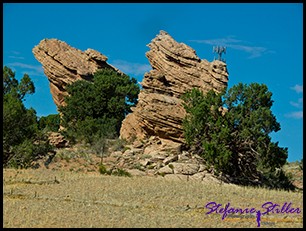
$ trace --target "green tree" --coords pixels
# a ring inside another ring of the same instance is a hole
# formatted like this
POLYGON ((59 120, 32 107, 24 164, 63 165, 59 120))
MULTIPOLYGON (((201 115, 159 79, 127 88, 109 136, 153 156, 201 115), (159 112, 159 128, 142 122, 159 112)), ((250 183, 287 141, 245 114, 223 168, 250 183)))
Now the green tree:
POLYGON ((198 154, 202 155, 209 165, 213 166, 216 171, 222 174, 232 181, 241 184, 261 184, 273 187, 287 187, 292 188, 290 181, 286 180, 281 168, 286 162, 288 154, 287 148, 282 148, 278 146, 278 142, 272 142, 269 133, 280 131, 280 125, 277 121, 271 110, 273 102, 272 98, 272 94, 264 84, 252 83, 248 85, 240 83, 227 91, 218 94, 211 90, 205 95, 197 89, 188 92, 182 97, 184 101, 184 105, 187 115, 183 122, 184 133, 186 141, 198 154))
POLYGON ((3 68, 3 95, 10 94, 14 95, 17 99, 23 100, 26 94, 31 94, 35 93, 35 89, 34 84, 31 80, 29 76, 25 73, 21 80, 19 84, 18 80, 15 77, 15 72, 12 71, 9 67, 5 66, 3 68))
POLYGON ((93 140, 103 136, 106 137, 111 137, 119 134, 122 121, 129 112, 131 112, 131 107, 136 105, 139 91, 139 87, 135 79, 123 74, 122 75, 111 69, 103 69, 97 71, 93 77, 93 81, 91 82, 83 80, 76 81, 67 87, 68 95, 65 99, 66 105, 59 108, 62 115, 62 125, 66 128, 65 135, 71 140, 84 140, 87 142, 92 142, 93 140))
POLYGON ((40 130, 46 129, 44 130, 49 131, 57 132, 59 130, 60 124, 60 115, 58 114, 51 114, 47 116, 43 116, 39 118, 38 125, 40 130))
POLYGON ((15 74, 9 67, 5 66, 3 68, 3 95, 7 95, 6 94, 15 92, 18 88, 18 81, 19 80, 15 79, 15 74))
POLYGON ((3 166, 5 167, 9 166, 16 167, 29 167, 32 161, 46 154, 51 148, 45 135, 38 130, 37 118, 34 108, 26 109, 23 103, 24 98, 26 94, 33 94, 35 91, 34 85, 30 78, 26 73, 20 82, 15 78, 15 73, 9 68, 5 66, 3 69, 3 166))

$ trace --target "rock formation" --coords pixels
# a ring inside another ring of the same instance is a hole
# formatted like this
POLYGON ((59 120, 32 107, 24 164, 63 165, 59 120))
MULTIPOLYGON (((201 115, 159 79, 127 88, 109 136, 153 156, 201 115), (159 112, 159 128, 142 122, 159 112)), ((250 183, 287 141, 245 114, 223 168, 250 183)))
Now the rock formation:
POLYGON ((220 179, 214 174, 213 168, 207 167, 203 158, 196 154, 192 154, 188 151, 182 150, 182 144, 166 139, 162 139, 156 136, 151 136, 150 138, 139 141, 134 141, 133 144, 125 145, 124 149, 120 151, 112 151, 103 159, 103 163, 107 168, 108 170, 123 169, 127 170, 132 176, 149 176, 162 177, 171 180, 213 182, 220 183, 220 179))
POLYGON ((67 95, 66 86, 77 80, 85 79, 86 80, 91 80, 93 73, 99 69, 108 67, 120 72, 119 70, 107 63, 107 57, 97 51, 88 48, 85 52, 70 46, 65 42, 55 39, 43 39, 38 45, 33 48, 34 57, 43 65, 44 72, 50 83, 50 90, 54 101, 57 107, 64 104, 64 97, 67 95))
POLYGON ((217 60, 212 62, 205 60, 201 60, 196 54, 195 50, 183 43, 177 43, 166 31, 160 31, 160 34, 155 37, 148 46, 150 49, 146 55, 152 67, 151 71, 145 74, 141 84, 143 88, 139 94, 137 107, 131 108, 133 112, 126 117, 122 124, 120 136, 128 140, 136 139, 144 139, 152 135, 177 142, 183 142, 182 118, 186 115, 180 97, 183 93, 195 87, 201 90, 205 93, 212 89, 219 92, 227 87, 228 77, 227 69, 225 63, 217 60))
POLYGON ((60 132, 49 132, 48 135, 49 143, 55 147, 56 148, 63 148, 68 146, 69 142, 66 140, 65 140, 64 136, 59 133, 60 132))

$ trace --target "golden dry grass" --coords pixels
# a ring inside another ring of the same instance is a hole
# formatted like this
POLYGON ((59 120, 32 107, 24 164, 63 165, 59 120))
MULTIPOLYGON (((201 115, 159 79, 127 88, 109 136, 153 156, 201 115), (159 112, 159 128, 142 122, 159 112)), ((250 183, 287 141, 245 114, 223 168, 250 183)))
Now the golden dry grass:
MULTIPOLYGON (((291 202, 293 207, 303 209, 303 192, 293 192, 270 190, 260 188, 242 187, 234 185, 219 184, 211 182, 201 182, 172 180, 161 177, 130 177, 104 176, 95 172, 89 173, 81 173, 62 171, 58 170, 54 171, 46 169, 24 170, 5 169, 3 179, 3 219, 4 228, 13 227, 126 227, 257 227, 256 218, 243 216, 231 217, 222 220, 219 214, 206 215, 207 209, 203 207, 209 202, 214 201, 224 205, 230 201, 232 207, 246 208, 253 207, 260 209, 263 203, 269 201, 280 204, 291 202)), ((303 212, 299 214, 271 214, 262 218, 262 227, 303 227, 303 212)))

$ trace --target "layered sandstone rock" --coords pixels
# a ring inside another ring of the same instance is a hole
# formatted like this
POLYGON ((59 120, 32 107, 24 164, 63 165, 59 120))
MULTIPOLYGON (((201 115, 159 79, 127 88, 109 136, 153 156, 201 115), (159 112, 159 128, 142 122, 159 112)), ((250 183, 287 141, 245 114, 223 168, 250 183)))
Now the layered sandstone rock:
POLYGON ((142 83, 143 90, 140 92, 137 106, 131 109, 133 112, 126 117, 122 124, 120 134, 121 138, 129 140, 136 138, 143 139, 153 135, 177 142, 183 142, 182 121, 185 115, 185 111, 182 105, 181 95, 194 87, 201 90, 205 93, 212 89, 219 92, 227 87, 228 77, 227 67, 225 63, 217 60, 212 62, 205 60, 201 60, 196 54, 195 50, 183 43, 177 43, 166 31, 160 31, 160 34, 155 37, 148 46, 150 49, 146 55, 153 69, 149 73, 145 73, 142 83))
POLYGON ((63 135, 62 135, 58 132, 49 132, 48 135, 49 143, 53 146, 57 148, 63 148, 67 146, 68 146, 69 142, 65 139, 63 135))
POLYGON ((43 39, 38 45, 33 48, 34 57, 43 65, 44 72, 50 83, 50 90, 54 101, 57 107, 64 104, 64 97, 67 95, 66 86, 77 80, 85 79, 90 81, 93 73, 100 69, 108 67, 120 72, 119 70, 107 63, 107 57, 97 51, 88 48, 85 52, 70 46, 65 42, 55 39, 43 39))

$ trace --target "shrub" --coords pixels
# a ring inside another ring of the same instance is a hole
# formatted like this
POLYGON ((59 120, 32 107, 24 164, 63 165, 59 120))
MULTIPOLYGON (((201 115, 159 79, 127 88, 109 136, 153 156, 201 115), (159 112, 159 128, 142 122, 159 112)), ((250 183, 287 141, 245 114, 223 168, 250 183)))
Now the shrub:
POLYGON ((113 169, 109 170, 107 170, 107 168, 102 164, 100 164, 99 167, 99 172, 104 175, 108 175, 121 176, 131 177, 131 174, 128 172, 122 169, 118 168, 113 169))
POLYGON ((99 165, 99 170, 100 174, 107 175, 111 175, 111 172, 107 170, 105 166, 102 164, 99 165))
POLYGON ((282 174, 275 174, 275 172, 285 164, 288 154, 287 148, 282 148, 278 146, 278 142, 272 142, 269 133, 280 131, 280 125, 277 121, 271 110, 273 102, 272 95, 268 90, 267 85, 254 83, 248 85, 240 83, 234 86, 226 92, 224 91, 218 94, 211 90, 205 95, 200 91, 195 89, 183 95, 184 105, 187 115, 183 121, 183 128, 186 141, 193 151, 203 157, 209 166, 213 166, 215 171, 228 176, 237 183, 244 184, 268 184, 272 181, 267 180, 269 177, 274 180, 279 179, 282 183, 273 184, 284 188, 286 175, 282 174))
POLYGON ((288 173, 287 175, 281 168, 280 170, 272 172, 264 172, 263 175, 263 185, 268 188, 271 189, 276 189, 281 188, 287 190, 294 190, 295 188, 295 187, 292 182, 293 178, 292 174, 288 173))
POLYGON ((122 169, 118 168, 114 170, 113 170, 111 174, 116 176, 120 176, 131 177, 131 174, 128 172, 122 169))

